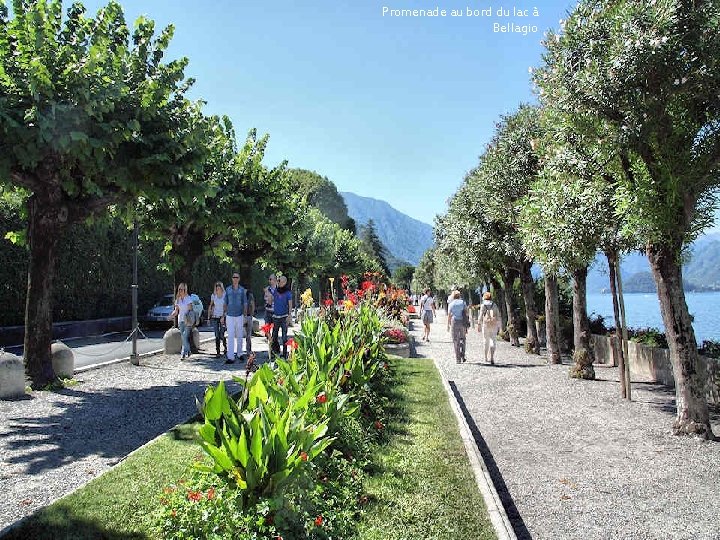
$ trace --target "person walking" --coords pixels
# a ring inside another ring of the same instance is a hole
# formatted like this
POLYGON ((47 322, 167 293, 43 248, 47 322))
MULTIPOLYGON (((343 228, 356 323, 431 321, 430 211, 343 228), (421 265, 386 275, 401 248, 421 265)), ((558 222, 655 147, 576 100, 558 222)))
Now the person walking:
POLYGON ((217 358, 221 357, 220 345, 222 342, 223 348, 223 355, 227 356, 227 343, 225 335, 225 327, 222 321, 224 316, 224 310, 225 288, 221 281, 217 281, 214 286, 214 291, 211 295, 208 311, 215 336, 216 354, 217 358))
POLYGON ((432 292, 429 288, 424 291, 424 294, 420 300, 420 307, 422 314, 422 321, 424 325, 424 331, 422 340, 429 342, 430 325, 433 323, 435 316, 435 310, 436 308, 432 292))
POLYGON ((467 311, 467 305, 461 298, 461 294, 459 290, 454 290, 451 295, 451 300, 448 305, 447 324, 447 331, 452 330, 452 340, 453 340, 456 363, 461 363, 466 361, 465 353, 466 347, 467 323, 469 320, 469 315, 467 311))
POLYGON ((275 275, 271 274, 268 279, 269 285, 263 289, 265 304, 265 311, 264 320, 266 324, 272 324, 273 320, 272 317, 274 312, 273 307, 274 297, 274 293, 277 288, 277 280, 275 275))
POLYGON ((274 309, 273 318, 273 331, 271 345, 271 349, 279 352, 280 348, 278 341, 278 335, 282 329, 282 356, 287 359, 287 340, 288 324, 292 326, 292 294, 288 286, 287 279, 284 275, 278 276, 278 286, 273 295, 273 305, 274 309))
POLYGON ((224 308, 224 320, 228 333, 227 359, 225 363, 230 364, 239 359, 242 363, 245 359, 243 352, 244 337, 243 330, 247 299, 246 291, 239 283, 240 275, 235 271, 232 276, 232 284, 227 287, 225 291, 224 308))
POLYGON ((181 359, 189 357, 191 353, 189 338, 189 333, 192 329, 186 323, 186 316, 188 312, 193 310, 192 298, 188 294, 188 288, 185 282, 178 284, 173 312, 168 316, 168 320, 173 320, 177 315, 178 321, 178 327, 180 331, 182 340, 181 353, 181 359))
POLYGON ((501 320, 500 312, 498 307, 492 300, 492 294, 488 291, 483 294, 483 301, 480 309, 478 327, 478 332, 482 332, 484 347, 484 358, 486 363, 494 364, 494 356, 496 345, 496 338, 500 328, 501 320))

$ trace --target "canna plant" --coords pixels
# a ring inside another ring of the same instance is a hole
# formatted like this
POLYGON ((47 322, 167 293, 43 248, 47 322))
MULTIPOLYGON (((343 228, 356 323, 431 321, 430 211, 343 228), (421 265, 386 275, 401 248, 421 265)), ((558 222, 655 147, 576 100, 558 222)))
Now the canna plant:
POLYGON ((256 502, 262 497, 275 497, 284 485, 303 471, 314 458, 328 447, 334 439, 327 435, 329 419, 310 422, 307 414, 310 403, 319 391, 320 386, 313 375, 307 382, 305 392, 299 397, 292 395, 284 386, 275 384, 275 377, 271 369, 266 365, 259 369, 245 385, 245 406, 242 410, 232 397, 228 395, 222 380, 218 385, 207 389, 201 408, 205 421, 199 431, 202 449, 212 458, 213 466, 195 464, 200 471, 217 474, 245 493, 240 499, 243 507, 256 502))

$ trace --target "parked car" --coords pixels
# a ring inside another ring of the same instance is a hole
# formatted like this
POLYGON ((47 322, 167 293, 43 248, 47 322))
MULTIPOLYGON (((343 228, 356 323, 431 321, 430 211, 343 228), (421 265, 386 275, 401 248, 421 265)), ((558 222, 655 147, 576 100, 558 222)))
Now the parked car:
MULTIPOLYGON (((139 321, 147 326, 171 326, 175 323, 167 319, 174 310, 174 302, 175 296, 172 294, 167 294, 160 298, 156 303, 139 321)), ((204 307, 202 301, 197 294, 191 294, 190 296, 193 302, 193 309, 198 316, 198 320, 202 320, 204 307)))

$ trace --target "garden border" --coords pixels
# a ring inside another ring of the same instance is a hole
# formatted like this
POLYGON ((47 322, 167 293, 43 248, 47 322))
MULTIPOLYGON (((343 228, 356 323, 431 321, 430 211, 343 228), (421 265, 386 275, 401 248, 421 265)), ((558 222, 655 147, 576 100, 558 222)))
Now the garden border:
POLYGON ((446 376, 437 360, 433 359, 434 364, 439 373, 452 410, 456 417, 461 437, 463 441, 470 464, 476 479, 476 483, 485 502, 490 520, 499 540, 518 540, 515 532, 493 482, 487 466, 479 450, 458 402, 446 376))

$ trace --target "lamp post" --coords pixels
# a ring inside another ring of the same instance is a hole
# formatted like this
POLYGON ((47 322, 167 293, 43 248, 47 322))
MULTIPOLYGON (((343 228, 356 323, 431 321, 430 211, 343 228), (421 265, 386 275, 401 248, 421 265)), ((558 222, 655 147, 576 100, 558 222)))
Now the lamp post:
POLYGON ((135 218, 133 230, 133 282, 131 287, 132 293, 132 346, 131 363, 134 365, 139 365, 139 358, 137 353, 138 325, 138 259, 139 227, 137 219, 135 218))

